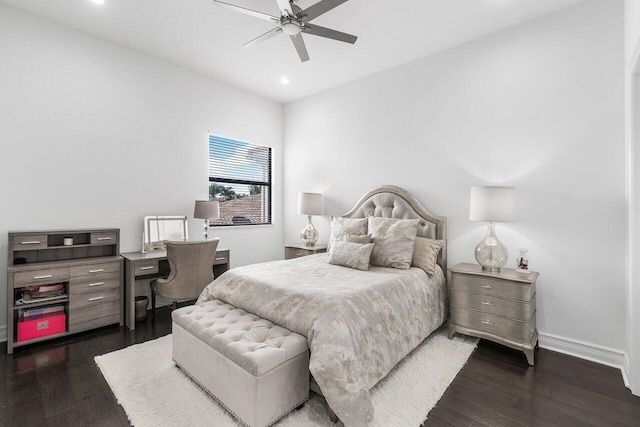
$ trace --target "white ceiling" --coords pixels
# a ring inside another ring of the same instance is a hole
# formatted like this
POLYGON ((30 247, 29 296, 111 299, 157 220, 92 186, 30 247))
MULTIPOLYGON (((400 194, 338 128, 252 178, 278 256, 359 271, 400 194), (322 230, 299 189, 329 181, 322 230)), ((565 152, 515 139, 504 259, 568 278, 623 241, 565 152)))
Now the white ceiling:
MULTIPOLYGON (((105 5, 97 5, 88 0, 0 0, 0 2, 204 74, 282 103, 289 102, 422 57, 447 48, 520 23, 586 1, 575 0, 350 0, 316 19, 313 23, 359 36, 355 46, 310 35, 304 36, 311 60, 301 64, 289 38, 282 34, 251 48, 242 48, 243 44, 274 27, 269 22, 231 11, 214 4, 211 0, 105 0, 105 5), (279 82, 286 75, 291 83, 285 87, 279 82)), ((276 0, 224 0, 230 3, 279 16, 276 0)), ((299 0, 298 4, 303 10, 319 0, 299 0)))

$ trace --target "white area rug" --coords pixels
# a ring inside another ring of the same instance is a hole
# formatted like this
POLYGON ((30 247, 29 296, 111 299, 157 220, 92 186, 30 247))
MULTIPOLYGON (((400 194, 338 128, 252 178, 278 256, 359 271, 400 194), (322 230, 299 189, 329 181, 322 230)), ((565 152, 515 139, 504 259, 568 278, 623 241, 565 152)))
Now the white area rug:
MULTIPOLYGON (((127 414, 131 423, 136 427, 191 426, 237 427, 241 426, 212 398, 173 363, 171 355, 171 335, 160 338, 94 358, 120 404, 127 414)), ((372 394, 375 411, 375 426, 419 426, 466 362, 478 342, 476 338, 463 338, 457 335, 452 341, 447 338, 446 329, 440 329, 430 336, 398 365, 389 375, 374 387, 372 394)), ((324 399, 312 394, 313 398, 299 410, 293 412, 277 423, 277 427, 337 427, 330 420, 327 414, 324 399)))

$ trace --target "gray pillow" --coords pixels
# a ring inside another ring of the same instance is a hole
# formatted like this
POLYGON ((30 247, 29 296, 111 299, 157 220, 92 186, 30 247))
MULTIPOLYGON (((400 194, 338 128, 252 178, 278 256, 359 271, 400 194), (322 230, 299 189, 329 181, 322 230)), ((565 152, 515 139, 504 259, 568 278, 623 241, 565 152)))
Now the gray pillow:
POLYGON ((375 246, 372 252, 371 264, 379 266, 396 268, 401 269, 408 269, 411 265, 417 231, 420 220, 416 219, 405 219, 372 217, 368 217, 368 231, 372 236, 372 240, 375 246))
POLYGON ((411 266, 422 268, 428 275, 433 276, 435 273, 438 254, 442 247, 445 241, 420 237, 416 237, 416 238, 412 262, 411 266))
POLYGON ((343 240, 335 240, 329 258, 329 264, 338 265, 365 271, 369 269, 371 254, 374 247, 373 243, 364 244, 354 243, 343 240))
POLYGON ((331 223, 331 233, 328 245, 327 252, 331 253, 331 248, 335 240, 345 240, 347 234, 351 234, 362 235, 367 234, 367 225, 368 223, 367 218, 360 218, 354 219, 342 217, 333 217, 331 223))

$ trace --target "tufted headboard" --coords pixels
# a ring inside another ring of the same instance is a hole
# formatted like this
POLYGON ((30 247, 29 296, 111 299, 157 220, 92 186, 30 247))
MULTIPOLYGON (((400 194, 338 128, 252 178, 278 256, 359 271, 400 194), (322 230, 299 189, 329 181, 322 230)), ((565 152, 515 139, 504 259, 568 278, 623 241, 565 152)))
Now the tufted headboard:
POLYGON ((405 190, 397 186, 385 185, 370 191, 362 197, 350 211, 340 216, 350 218, 363 218, 371 216, 391 218, 410 219, 421 219, 417 236, 445 240, 437 260, 446 277, 447 254, 446 247, 446 218, 433 214, 423 207, 418 200, 405 190))

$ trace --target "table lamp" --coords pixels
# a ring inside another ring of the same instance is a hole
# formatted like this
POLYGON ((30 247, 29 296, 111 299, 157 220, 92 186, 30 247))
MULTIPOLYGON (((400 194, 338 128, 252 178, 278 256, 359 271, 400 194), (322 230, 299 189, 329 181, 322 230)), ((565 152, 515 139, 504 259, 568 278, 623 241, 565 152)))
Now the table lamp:
POLYGON ((208 239, 209 219, 215 219, 220 217, 220 209, 218 201, 198 200, 195 203, 194 214, 194 218, 200 219, 204 219, 204 240, 208 239))
POLYGON ((495 272, 499 272, 501 267, 506 264, 508 257, 508 252, 505 246, 498 239, 495 233, 495 222, 510 222, 514 220, 514 188, 503 186, 475 186, 471 187, 470 200, 470 212, 469 219, 475 221, 481 221, 488 222, 488 228, 486 237, 478 243, 475 249, 475 257, 477 261, 482 267, 482 271, 495 272))
POLYGON ((318 233, 312 223, 311 216, 314 215, 321 215, 323 210, 323 204, 322 195, 317 193, 308 193, 300 192, 298 195, 298 203, 297 214, 304 214, 308 215, 308 219, 306 227, 302 230, 300 235, 302 240, 306 246, 314 246, 318 239, 318 233))

